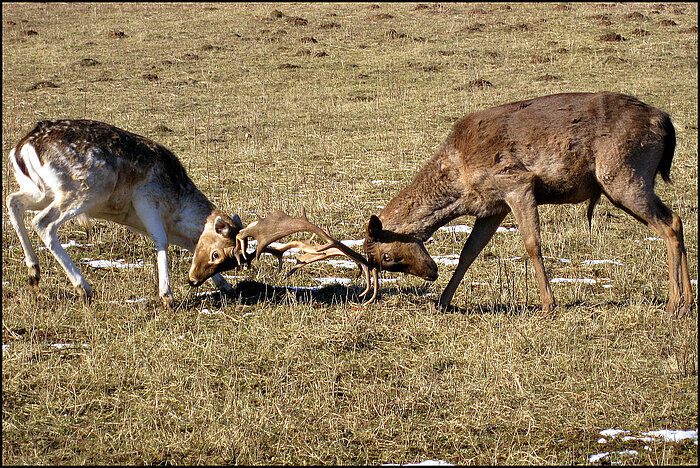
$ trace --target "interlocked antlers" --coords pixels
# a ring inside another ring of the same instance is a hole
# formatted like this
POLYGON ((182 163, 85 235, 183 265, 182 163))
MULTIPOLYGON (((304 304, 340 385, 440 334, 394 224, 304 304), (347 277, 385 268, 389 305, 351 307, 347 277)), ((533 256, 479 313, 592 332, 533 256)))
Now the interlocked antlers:
POLYGON ((237 245, 236 249, 240 252, 242 258, 248 262, 253 259, 246 252, 248 236, 254 238, 257 242, 255 258, 259 258, 262 253, 268 253, 273 255, 279 260, 278 271, 282 268, 282 256, 288 249, 295 248, 302 250, 302 254, 296 256, 296 263, 289 272, 287 276, 292 274, 304 266, 314 262, 334 256, 343 256, 348 257, 356 263, 362 271, 366 282, 366 288, 359 296, 365 296, 372 287, 372 278, 374 285, 373 295, 368 299, 367 303, 373 302, 377 298, 378 288, 378 270, 370 267, 366 258, 349 247, 334 238, 317 226, 309 222, 303 208, 301 217, 292 217, 279 210, 275 210, 263 218, 259 217, 238 233, 236 237, 237 245), (279 247, 273 248, 268 245, 292 233, 305 231, 313 234, 308 241, 291 241, 279 247), (326 241, 322 246, 310 243, 316 235, 326 241))

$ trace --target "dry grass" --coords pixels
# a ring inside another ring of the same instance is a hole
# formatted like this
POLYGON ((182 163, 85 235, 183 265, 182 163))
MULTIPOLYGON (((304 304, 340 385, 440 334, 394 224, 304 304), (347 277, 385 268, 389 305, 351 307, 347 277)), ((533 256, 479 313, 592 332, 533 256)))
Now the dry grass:
MULTIPOLYGON (((3 204, 2 256, 3 340, 3 464, 231 463, 246 464, 379 464, 439 459, 458 464, 583 464, 596 452, 611 451, 609 461, 640 464, 697 464, 697 444, 613 440, 605 445, 596 443, 603 428, 625 429, 636 435, 655 429, 697 429, 697 315, 670 324, 662 317, 668 282, 664 243, 643 240, 656 235, 604 201, 596 210, 591 233, 585 225, 585 206, 542 207, 543 248, 551 278, 608 278, 611 285, 553 284, 559 306, 556 318, 542 318, 530 263, 505 259, 526 256, 518 232, 498 234, 472 266, 453 301, 456 313, 440 313, 433 305, 454 267, 444 266, 435 285, 404 277, 386 285, 376 305, 358 306, 359 282, 304 292, 290 287, 318 285, 313 277, 355 275, 347 270, 319 264, 287 280, 274 274, 275 262, 264 258, 253 271, 235 272, 236 298, 194 294, 185 283, 189 253, 170 248, 177 314, 165 315, 157 302, 153 244, 119 227, 98 221, 89 233, 76 224, 65 225, 60 235, 85 245, 68 249, 73 258, 144 260, 142 269, 82 269, 96 291, 92 307, 81 306, 53 257, 41 250, 42 289, 36 296, 27 289, 23 255, 3 204), (613 259, 624 264, 585 265, 589 259, 613 259), (626 449, 638 449, 638 456, 621 455, 626 449)), ((3 8, 2 199, 15 188, 6 153, 39 119, 88 118, 105 121, 164 143, 179 155, 194 181, 223 208, 248 221, 277 207, 295 215, 305 205, 310 217, 343 239, 362 238, 366 218, 406 185, 461 115, 490 106, 556 92, 612 90, 631 94, 670 113, 679 134, 670 185, 659 182, 657 192, 684 220, 691 276, 697 279, 697 4, 251 4, 4 4, 3 8)), ((458 253, 466 235, 438 231, 428 249, 436 256, 458 253)))

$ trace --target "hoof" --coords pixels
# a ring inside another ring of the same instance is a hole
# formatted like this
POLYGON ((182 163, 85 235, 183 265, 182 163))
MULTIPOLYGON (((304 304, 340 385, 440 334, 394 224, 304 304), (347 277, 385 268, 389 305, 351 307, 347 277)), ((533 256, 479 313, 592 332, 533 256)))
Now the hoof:
POLYGON ((668 302, 666 309, 666 314, 668 317, 681 318, 685 317, 690 311, 693 305, 692 302, 688 304, 684 300, 679 302, 668 302))
POLYGON ((92 294, 92 289, 89 284, 87 285, 80 285, 76 286, 76 290, 78 294, 82 299, 86 305, 90 305, 91 304, 92 294))
POLYGON ((173 312, 174 310, 174 301, 172 295, 160 295, 160 299, 162 303, 166 310, 173 312))
POLYGON ((553 304, 543 304, 542 307, 542 312, 544 316, 552 316, 556 315, 555 313, 556 303, 551 303, 553 304))
POLYGON ((35 291, 38 291, 38 287, 40 279, 40 270, 38 265, 35 265, 28 267, 28 283, 30 288, 35 291))

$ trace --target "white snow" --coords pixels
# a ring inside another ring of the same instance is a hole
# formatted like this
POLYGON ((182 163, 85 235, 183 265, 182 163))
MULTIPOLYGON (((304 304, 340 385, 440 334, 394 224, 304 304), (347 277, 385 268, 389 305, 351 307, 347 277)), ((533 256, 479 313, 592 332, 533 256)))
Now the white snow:
POLYGON ((563 263, 571 263, 571 260, 566 258, 562 258, 549 256, 543 256, 543 258, 548 258, 553 259, 559 261, 563 263))
MULTIPOLYGON (((95 244, 82 244, 78 243, 74 240, 70 239, 67 243, 61 243, 61 245, 64 249, 72 247, 92 246, 95 244)), ((44 250, 47 248, 43 246, 42 247, 38 247, 37 250, 44 250)))
MULTIPOLYGON (((445 231, 453 233, 471 233, 473 229, 471 226, 465 225, 449 225, 438 228, 439 231, 445 231)), ((496 231, 497 233, 512 232, 516 232, 519 230, 513 227, 509 228, 502 227, 498 227, 496 231)))
POLYGON ((337 284, 344 285, 351 285, 352 280, 348 278, 328 277, 322 277, 313 279, 321 284, 321 286, 337 284))
POLYGON ((105 303, 136 303, 143 302, 147 301, 147 298, 136 298, 138 299, 133 299, 115 300, 105 301, 105 303))
POLYGON ((119 259, 115 261, 103 260, 94 260, 90 258, 81 258, 82 262, 94 268, 107 268, 111 267, 120 268, 143 268, 143 261, 139 260, 136 264, 125 263, 125 259, 119 259))
POLYGON ((663 430, 651 431, 643 433, 643 435, 653 437, 660 438, 667 442, 678 442, 687 439, 691 439, 698 440, 697 428, 696 430, 690 430, 686 431, 680 430, 663 430))
POLYGON ((552 283, 576 283, 591 284, 595 284, 598 282, 594 279, 582 278, 583 279, 561 278, 554 278, 549 281, 552 283))
POLYGON ((380 466, 454 466, 453 464, 446 462, 442 460, 426 460, 416 463, 409 463, 400 465, 392 463, 385 463, 380 466))
POLYGON ((607 264, 607 263, 615 265, 624 265, 623 263, 618 261, 606 259, 603 259, 599 260, 586 260, 581 263, 585 265, 590 265, 607 264))
POLYGON ((635 240, 635 242, 652 241, 663 241, 663 239, 656 237, 646 237, 645 239, 639 240, 640 239, 635 240))
POLYGON ((595 454, 590 456, 588 461, 590 462, 588 463, 595 463, 604 458, 608 457, 610 452, 602 452, 604 453, 595 454))
MULTIPOLYGON (((697 429, 695 430, 662 430, 650 431, 641 433, 641 436, 625 435, 620 439, 624 442, 629 441, 656 442, 679 442, 683 440, 693 440, 697 446, 697 429)), ((624 434, 630 434, 630 430, 612 429, 613 428, 600 431, 600 435, 612 439, 624 434)), ((592 455, 588 459, 589 463, 595 463, 615 452, 604 452, 592 455)), ((630 449, 617 452, 620 456, 638 456, 638 451, 630 449)), ((601 444, 607 443, 607 439, 603 438, 599 438, 597 442, 601 444)), ((651 450, 651 446, 645 445, 643 450, 651 450)))

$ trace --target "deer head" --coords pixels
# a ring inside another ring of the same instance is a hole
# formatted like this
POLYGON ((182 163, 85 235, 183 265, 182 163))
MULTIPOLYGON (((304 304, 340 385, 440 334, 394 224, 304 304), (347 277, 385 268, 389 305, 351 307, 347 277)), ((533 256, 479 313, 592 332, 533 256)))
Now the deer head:
POLYGON ((364 247, 370 269, 375 272, 382 270, 410 274, 434 282, 438 276, 438 267, 425 248, 422 240, 414 236, 392 232, 383 228, 382 222, 376 215, 372 215, 368 223, 364 247))
POLYGON ((233 269, 251 262, 237 248, 236 236, 244 227, 239 217, 235 215, 231 219, 221 213, 213 213, 207 221, 196 246, 191 267, 188 276, 190 285, 195 287, 200 285, 210 277, 217 273, 233 269))

